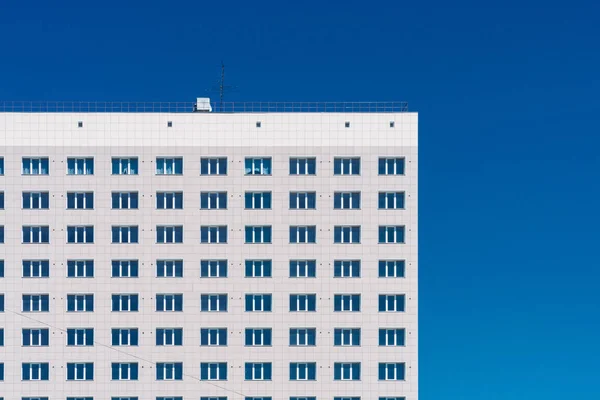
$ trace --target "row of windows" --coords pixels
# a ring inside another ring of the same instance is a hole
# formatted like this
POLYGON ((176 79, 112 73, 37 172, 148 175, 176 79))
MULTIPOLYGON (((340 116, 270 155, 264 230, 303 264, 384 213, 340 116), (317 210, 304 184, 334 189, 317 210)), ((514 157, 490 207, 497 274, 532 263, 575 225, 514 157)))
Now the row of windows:
MULTIPOLYGON (((244 175, 272 175, 272 157, 260 157, 245 157, 244 166, 244 175)), ((49 175, 50 162, 48 157, 22 157, 21 171, 23 175, 49 175)), ((156 175, 183 175, 183 157, 156 157, 155 170, 156 175)), ((111 161, 111 171, 113 175, 139 175, 139 161, 137 157, 113 157, 111 161)), ((228 167, 227 157, 201 157, 200 162, 200 175, 226 175, 228 167)), ((67 157, 67 175, 94 175, 94 157, 67 157)), ((289 162, 289 175, 316 175, 316 157, 290 157, 289 162)), ((361 171, 361 157, 334 157, 334 175, 359 175, 361 171)), ((405 171, 405 157, 378 157, 378 175, 403 175, 405 171)), ((0 175, 4 175, 4 158, 0 156, 0 175)))
MULTIPOLYGON (((86 292, 81 294, 67 294, 66 312, 94 312, 94 295, 86 292)), ((139 312, 139 294, 111 294, 111 312, 139 312)), ((50 294, 22 294, 22 312, 49 312, 50 306, 50 294)), ((200 311, 207 312, 228 312, 228 294, 200 294, 200 311)), ((159 312, 166 311, 183 312, 183 294, 177 293, 156 294, 155 305, 155 310, 159 312)), ((244 301, 245 311, 250 312, 256 311, 271 312, 273 303, 272 294, 258 293, 260 294, 246 294, 244 301)), ((361 312, 361 294, 334 294, 334 304, 333 311, 338 312, 361 312)), ((379 294, 378 299, 378 312, 405 312, 405 294, 379 294)), ((289 294, 289 312, 303 311, 314 312, 317 306, 317 294, 289 294)), ((4 294, 0 294, 0 312, 4 312, 4 294)))
MULTIPOLYGON (((316 210, 317 192, 289 192, 289 209, 294 210, 316 210)), ((244 192, 244 203, 245 209, 272 209, 272 192, 267 191, 244 192)), ((361 209, 361 191, 341 191, 334 193, 333 209, 361 209)), ((206 210, 211 209, 228 209, 228 203, 227 192, 221 191, 208 192, 200 192, 200 209, 206 210)), ((112 209, 139 209, 139 192, 120 191, 111 193, 111 203, 112 209)), ((22 209, 50 209, 50 193, 44 191, 34 192, 22 192, 22 209)), ((378 193, 378 209, 405 209, 405 193, 401 191, 383 191, 378 193)), ((94 209, 94 192, 67 192, 66 209, 77 209, 90 210, 94 209)), ((156 192, 156 209, 183 209, 183 192, 156 192)), ((0 209, 5 209, 4 192, 0 192, 0 209)))
MULTIPOLYGON (((112 396, 109 400, 139 400, 138 396, 129 396, 125 397, 121 396, 116 397, 112 396)), ((291 400, 317 400, 317 397, 313 396, 303 396, 301 397, 293 396, 288 398, 291 400)), ((155 398, 158 400, 182 400, 185 398, 181 396, 174 396, 166 397, 160 396, 155 398)), ((270 396, 253 397, 245 396, 243 400, 273 400, 270 396)), ((225 396, 208 397, 203 396, 199 400, 226 400, 229 398, 225 396)), ((388 397, 378 397, 378 400, 406 400, 405 397, 392 396, 394 397, 386 396, 388 397)), ((361 400, 361 396, 343 397, 336 397, 332 400, 361 400)), ((90 396, 88 397, 67 397, 66 400, 95 400, 90 396)), ((48 400, 48 397, 21 397, 21 400, 48 400)), ((4 398, 0 396, 0 400, 4 400, 4 398)))
MULTIPOLYGON (((246 244, 272 244, 272 225, 260 225, 258 226, 244 226, 244 239, 246 244)), ((115 244, 132 244, 139 243, 139 226, 111 226, 111 242, 115 244)), ((67 226, 66 233, 66 243, 94 243, 94 226, 90 225, 67 226)), ((183 225, 156 225, 156 243, 183 243, 183 225)), ((383 226, 379 225, 378 230, 378 244, 405 243, 405 225, 383 226)), ((228 229, 224 224, 217 226, 200 226, 200 243, 228 243, 228 229)), ((26 244, 35 243, 50 243, 50 230, 49 226, 22 226, 22 243, 26 244)), ((334 226, 334 243, 338 244, 361 243, 361 226, 357 225, 350 226, 334 226)), ((289 226, 289 243, 316 243, 317 228, 314 224, 305 226, 289 226)), ((4 226, 0 226, 0 243, 4 243, 4 226)))
MULTIPOLYGON (((50 338, 50 328, 22 328, 22 347, 44 347, 49 346, 50 338)), ((94 328, 67 328, 66 346, 88 347, 95 345, 94 328)), ((273 339, 272 328, 244 328, 244 346, 272 346, 273 339)), ((334 328, 334 335, 333 346, 357 347, 362 345, 361 334, 361 328, 334 328)), ((111 346, 138 346, 140 339, 139 328, 111 328, 111 346)), ((155 346, 183 346, 184 336, 184 328, 156 328, 155 346)), ((289 346, 316 346, 317 338, 317 328, 289 328, 289 346)), ((378 345, 382 347, 400 347, 405 345, 406 336, 404 328, 379 328, 378 345)), ((228 346, 228 332, 226 328, 201 328, 200 333, 200 346, 228 346)), ((0 327, 0 346, 4 346, 4 329, 0 327)))
MULTIPOLYGON (((46 362, 29 362, 21 364, 21 380, 26 381, 49 381, 50 364, 46 362)), ((201 362, 200 367, 200 381, 223 381, 228 379, 228 362, 201 362)), ((94 381, 94 362, 89 362, 66 363, 66 381, 94 381)), ((111 367, 111 380, 116 381, 136 381, 139 377, 139 366, 137 362, 112 362, 111 367)), ((307 380, 312 381, 317 380, 317 362, 290 362, 289 367, 289 377, 290 381, 307 380)), ((272 362, 246 362, 244 366, 244 379, 248 381, 264 380, 268 381, 272 380, 272 362)), ((184 373, 183 362, 156 362, 155 375, 156 380, 183 380, 184 373)), ((405 380, 405 362, 386 362, 378 364, 378 379, 382 381, 400 381, 405 380)), ((361 380, 361 362, 335 362, 333 366, 334 374, 334 381, 347 380, 361 380)), ((4 364, 0 362, 0 380, 4 380, 4 364)))
MULTIPOLYGON (((333 278, 358 278, 362 276, 362 265, 361 260, 350 259, 346 260, 333 260, 333 278)), ((269 259, 251 259, 244 262, 244 276, 250 278, 267 278, 273 276, 273 262, 269 259)), ((38 259, 34 260, 22 260, 22 278, 45 278, 50 277, 50 261, 46 259, 38 259)), ((93 278, 95 274, 95 265, 94 260, 67 260, 66 276, 70 278, 93 278)), ((228 260, 200 260, 200 278, 224 278, 228 276, 228 260)), ((128 278, 139 277, 139 260, 111 260, 111 277, 116 278, 128 278)), ((180 259, 158 259, 156 263, 156 277, 184 277, 184 262, 180 259)), ((316 277, 317 267, 317 260, 289 260, 289 278, 310 277, 316 277)), ((378 278, 400 278, 405 276, 405 260, 378 260, 378 278)), ((0 278, 4 276, 4 261, 0 259, 0 278)))

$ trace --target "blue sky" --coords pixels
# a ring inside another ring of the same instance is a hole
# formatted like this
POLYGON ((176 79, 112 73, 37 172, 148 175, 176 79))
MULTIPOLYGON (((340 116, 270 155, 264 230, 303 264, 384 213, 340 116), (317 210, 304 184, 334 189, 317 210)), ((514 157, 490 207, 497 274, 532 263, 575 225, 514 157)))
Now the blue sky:
POLYGON ((420 384, 421 400, 599 399, 600 341, 598 234, 600 91, 600 4, 590 1, 388 1, 170 1, 0 1, 0 100, 191 101, 217 80, 221 59, 227 64, 227 79, 240 88, 228 100, 299 101, 342 101, 405 100, 420 113, 420 384))

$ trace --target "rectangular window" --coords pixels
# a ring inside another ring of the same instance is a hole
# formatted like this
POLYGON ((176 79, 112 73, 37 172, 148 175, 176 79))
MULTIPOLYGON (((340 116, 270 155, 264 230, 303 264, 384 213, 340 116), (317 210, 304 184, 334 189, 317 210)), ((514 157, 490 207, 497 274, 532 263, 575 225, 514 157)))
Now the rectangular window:
POLYGON ((272 346, 272 328, 245 328, 245 346, 272 346))
POLYGON ((136 294, 114 294, 111 296, 112 312, 137 312, 139 305, 139 296, 136 294))
POLYGON ((0 347, 3 347, 4 345, 4 329, 2 328, 0 328, 0 347))
POLYGON ((156 175, 179 175, 183 174, 183 157, 156 157, 156 175))
POLYGON ((405 276, 405 260, 379 260, 378 276, 380 277, 387 278, 392 277, 397 278, 401 278, 405 276))
POLYGON ((49 260, 22 260, 22 276, 25 278, 32 278, 49 277, 49 260))
POLYGON ((312 157, 304 157, 306 158, 298 157, 291 157, 289 160, 289 171, 290 175, 316 175, 316 158, 312 157))
POLYGON ((360 209, 361 205, 361 192, 334 192, 334 209, 360 209))
POLYGON ((290 278, 316 277, 316 260, 290 260, 289 265, 289 274, 290 278))
POLYGON ((361 260, 334 260, 334 277, 339 278, 355 278, 360 277, 361 267, 361 260))
POLYGON ((67 209, 94 209, 94 192, 67 192, 67 209))
POLYGON ((378 209, 405 209, 405 192, 379 192, 378 197, 378 209))
POLYGON ((226 294, 201 294, 201 312, 227 312, 227 307, 228 301, 226 294))
POLYGON ((290 346, 316 346, 316 328, 290 328, 289 334, 290 338, 289 342, 290 346))
POLYGON ((249 381, 268 380, 272 380, 272 363, 268 362, 245 362, 245 380, 249 381))
POLYGON ((224 397, 206 397, 202 396, 204 397, 200 397, 200 400, 227 400, 227 397, 223 396, 224 397))
POLYGON ((169 380, 183 380, 183 362, 157 362, 156 365, 156 381, 169 380))
POLYGON ((111 400, 138 400, 138 397, 111 397, 111 400))
POLYGON ((334 328, 334 346, 361 346, 361 328, 334 328))
POLYGON ((227 192, 200 192, 200 209, 227 209, 227 192))
POLYGON ((346 157, 344 158, 334 158, 334 175, 360 175, 360 157, 346 157))
POLYGON ((361 298, 360 294, 334 294, 334 312, 344 312, 346 311, 351 312, 360 312, 360 308, 361 298))
POLYGON ((138 199, 139 197, 138 192, 112 192, 111 195, 112 205, 112 209, 138 209, 139 205, 138 204, 138 199))
POLYGON ((316 192, 290 192, 289 197, 289 209, 316 209, 316 192))
MULTIPOLYGON (((49 226, 22 226, 23 239, 23 243, 49 243, 49 226)), ((2 238, 3 236, 3 228, 2 230, 2 238)))
POLYGON ((23 328, 22 331, 22 346, 27 347, 34 347, 49 346, 49 328, 23 328))
POLYGON ((67 400, 94 400, 93 397, 67 397, 67 400))
POLYGON ((359 396, 355 397, 334 397, 334 400, 361 400, 361 397, 357 397, 359 396))
POLYGON ((3 278, 4 276, 5 263, 4 260, 0 259, 0 278, 3 278))
POLYGON ((49 192, 22 192, 22 209, 49 209, 49 192))
POLYGON ((67 294, 67 312, 94 312, 94 294, 67 294))
POLYGON ((379 226, 379 244, 392 243, 405 243, 405 226, 379 226))
POLYGON ((396 294, 386 295, 380 294, 378 304, 379 302, 379 312, 405 312, 405 294, 396 294))
POLYGON ((49 294, 22 294, 22 312, 49 312, 49 294))
POLYGON ((272 294, 245 294, 245 312, 272 312, 272 294))
POLYGON ((84 363, 67 363, 67 381, 75 381, 73 380, 82 381, 92 381, 94 378, 94 366, 92 362, 88 362, 84 363))
POLYGON ((379 175, 404 175, 405 171, 405 158, 401 157, 380 157, 378 161, 378 169, 379 175))
POLYGON ((405 380, 405 363, 379 363, 378 370, 378 379, 381 381, 401 381, 405 380))
POLYGON ((113 362, 111 365, 111 372, 112 380, 123 381, 138 381, 138 362, 113 362))
POLYGON ((227 346, 227 328, 201 328, 200 333, 200 346, 227 346))
POLYGON ((316 294, 290 294, 290 312, 305 311, 313 312, 316 311, 316 294))
POLYGON ((396 397, 379 397, 379 400, 406 400, 406 398, 404 397, 400 397, 394 396, 396 397))
POLYGON ((46 157, 39 158, 23 157, 22 160, 22 175, 49 175, 49 159, 46 157))
POLYGON ((290 243, 316 243, 316 226, 290 226, 290 243))
POLYGON ((260 278, 271 277, 272 271, 272 260, 245 260, 245 277, 260 278))
POLYGON ((168 243, 183 243, 183 228, 182 224, 177 226, 156 226, 156 239, 157 243, 163 244, 168 243))
POLYGON ((202 157, 200 161, 200 175, 227 175, 227 157, 202 157))
POLYGON ((183 192, 156 192, 156 209, 183 209, 183 192))
POLYGON ((156 275, 158 277, 183 277, 183 260, 157 260, 156 264, 157 268, 156 275))
POLYGON ((317 400, 317 398, 313 396, 307 396, 309 397, 303 396, 305 397, 298 397, 292 396, 294 397, 290 397, 290 400, 317 400))
POLYGON ((334 363, 334 380, 338 381, 339 380, 360 380, 361 373, 361 366, 359 362, 353 362, 351 363, 334 363))
POLYGON ((5 303, 4 294, 0 294, 0 312, 4 312, 4 305, 5 303))
POLYGON ((0 175, 4 175, 4 158, 2 157, 0 157, 0 175))
POLYGON ((334 243, 341 244, 360 243, 361 235, 361 226, 334 226, 334 243))
POLYGON ((67 175, 94 175, 94 159, 90 157, 82 157, 72 158, 70 156, 67 160, 67 175))
POLYGON ((183 346, 183 328, 156 328, 156 346, 183 346))
POLYGON ((4 226, 2 225, 0 225, 0 243, 4 243, 4 226))
POLYGON ((379 328, 379 346, 392 347, 405 345, 405 328, 379 328))
POLYGON ((134 278, 138 277, 139 271, 139 260, 112 260, 111 264, 112 276, 114 278, 134 278))
POLYGON ((116 157, 112 159, 112 175, 138 175, 139 171, 138 170, 138 157, 116 157))
POLYGON ((245 175, 271 175, 272 171, 271 170, 272 159, 269 157, 247 157, 245 160, 245 175))
POLYGON ((316 380, 316 362, 290 362, 290 368, 289 373, 290 381, 294 381, 305 380, 312 381, 316 380))
POLYGON ((200 265, 200 277, 205 278, 227 277, 227 260, 201 260, 200 265))
POLYGON ((112 243, 116 244, 133 243, 138 243, 138 230, 139 230, 138 226, 112 226, 111 231, 112 243))
POLYGON ((245 244, 260 244, 271 243, 272 237, 272 226, 245 226, 245 244))
POLYGON ((227 226, 201 226, 200 231, 200 237, 201 243, 209 243, 213 244, 222 243, 227 243, 227 226))
POLYGON ((94 328, 67 328, 67 346, 94 346, 94 328))
POLYGON ((207 380, 227 380, 227 362, 218 362, 210 363, 204 362, 200 364, 200 380, 206 381, 207 380))
POLYGON ((76 243, 80 244, 85 243, 94 243, 94 226, 67 226, 67 243, 76 243))
POLYGON ((5 208, 4 193, 3 191, 0 191, 0 210, 3 210, 5 208))
POLYGON ((271 209, 272 205, 272 192, 246 192, 244 197, 245 201, 245 209, 271 209))
POLYGON ((156 294, 156 312, 183 312, 183 294, 156 294))
POLYGON ((112 346, 138 346, 139 340, 139 333, 138 328, 111 328, 111 340, 112 346))
POLYGON ((49 363, 22 363, 22 381, 49 381, 49 363))

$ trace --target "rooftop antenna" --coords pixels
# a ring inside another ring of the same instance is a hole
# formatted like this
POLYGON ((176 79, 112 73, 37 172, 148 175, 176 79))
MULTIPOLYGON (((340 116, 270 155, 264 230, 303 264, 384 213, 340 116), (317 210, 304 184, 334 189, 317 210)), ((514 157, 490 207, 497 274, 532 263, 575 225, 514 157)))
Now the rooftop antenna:
POLYGON ((224 97, 225 93, 234 92, 237 90, 237 86, 225 85, 225 66, 222 60, 221 63, 221 74, 220 79, 215 83, 217 84, 206 91, 209 92, 219 92, 219 111, 223 112, 223 107, 224 97))

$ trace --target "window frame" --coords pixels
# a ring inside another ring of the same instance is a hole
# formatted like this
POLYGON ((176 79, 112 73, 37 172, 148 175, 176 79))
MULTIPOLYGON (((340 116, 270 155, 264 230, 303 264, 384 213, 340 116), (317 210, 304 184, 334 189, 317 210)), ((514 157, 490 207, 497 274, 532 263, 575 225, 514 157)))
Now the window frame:
POLYGON ((45 190, 37 191, 31 191, 27 190, 22 192, 21 210, 50 210, 50 195, 49 191, 45 190), (26 196, 29 196, 28 202, 30 207, 26 207, 26 196), (37 200, 38 207, 34 206, 34 204, 37 200), (46 205, 46 207, 43 206, 46 205))
POLYGON ((244 176, 272 176, 273 164, 273 157, 269 156, 244 156, 244 176), (258 160, 260 163, 258 167, 259 174, 253 172, 258 170, 255 164, 258 160), (251 164, 250 173, 248 167, 250 161, 251 164), (267 169, 269 173, 264 173, 265 169, 267 169), (264 165, 266 162, 267 166, 264 165))
POLYGON ((85 175, 87 176, 95 174, 95 161, 93 156, 68 156, 66 164, 65 163, 66 169, 66 176, 78 176, 85 175), (70 173, 70 168, 69 164, 72 162, 74 163, 73 168, 74 173, 70 173), (82 163, 82 172, 78 172, 79 164, 80 160, 82 163), (91 168, 88 169, 88 163, 91 163, 91 168))
POLYGON ((139 175, 140 171, 140 165, 139 158, 135 156, 112 156, 111 159, 111 175, 139 175), (118 166, 119 173, 115 173, 115 166, 118 166), (118 161, 118 165, 115 165, 115 161, 118 161), (123 165, 126 160, 126 166, 123 165), (124 170, 127 173, 123 173, 124 170), (136 165, 131 165, 134 163, 136 165))

